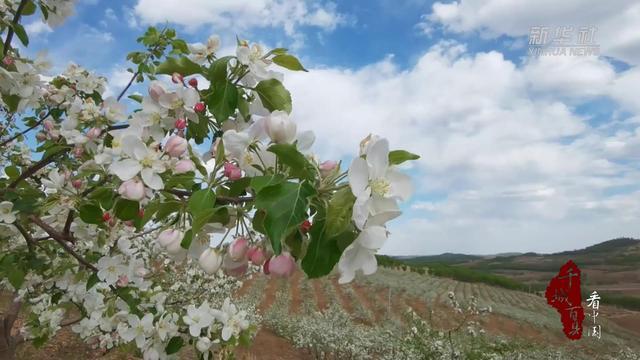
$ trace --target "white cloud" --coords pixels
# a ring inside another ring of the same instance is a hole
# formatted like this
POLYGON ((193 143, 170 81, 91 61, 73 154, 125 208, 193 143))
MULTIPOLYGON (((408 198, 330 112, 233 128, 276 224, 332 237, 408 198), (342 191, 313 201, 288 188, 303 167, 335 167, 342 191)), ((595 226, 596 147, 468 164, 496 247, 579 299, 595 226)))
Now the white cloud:
POLYGON ((143 23, 149 23, 153 24, 168 21, 182 25, 192 30, 205 25, 209 25, 219 29, 229 29, 244 30, 254 27, 282 27, 289 36, 295 36, 297 26, 312 26, 330 31, 346 21, 345 17, 337 12, 334 4, 329 2, 317 3, 301 0, 225 0, 221 1, 193 0, 174 1, 170 0, 139 0, 133 9, 143 23))
POLYGON ((525 2, 517 0, 461 0, 447 3, 436 2, 422 27, 430 28, 431 24, 443 24, 449 31, 460 32, 477 31, 481 36, 494 37, 503 34, 511 36, 527 36, 533 26, 573 26, 575 30, 578 26, 597 26, 596 40, 604 54, 617 58, 632 64, 640 64, 640 3, 633 0, 588 1, 578 0, 557 1, 553 0, 542 0, 525 2))
POLYGON ((105 11, 105 18, 111 21, 118 21, 118 18, 115 12, 112 8, 107 8, 105 11))
POLYGON ((32 22, 25 25, 25 31, 31 36, 36 36, 40 34, 53 32, 52 31, 52 29, 45 23, 42 21, 39 20, 32 22))
POLYGON ((293 115, 301 128, 315 130, 321 159, 350 157, 357 152, 359 141, 370 132, 388 137, 393 148, 402 148, 422 155, 412 172, 417 190, 416 202, 407 206, 405 217, 391 224, 392 237, 383 250, 389 253, 433 253, 454 250, 484 252, 531 249, 558 250, 602 241, 609 237, 632 234, 640 229, 633 216, 640 216, 640 206, 628 207, 640 195, 628 191, 617 194, 617 189, 636 186, 640 177, 637 164, 626 162, 631 152, 640 148, 640 132, 636 124, 628 123, 622 129, 593 127, 586 118, 575 114, 573 105, 590 101, 595 96, 613 96, 613 89, 626 87, 628 102, 640 89, 629 73, 616 74, 607 61, 594 59, 573 60, 559 67, 542 59, 518 66, 494 51, 469 55, 463 45, 448 41, 440 43, 422 55, 411 69, 398 69, 391 57, 357 70, 327 68, 313 69, 308 73, 288 73, 285 80, 294 100, 293 115))

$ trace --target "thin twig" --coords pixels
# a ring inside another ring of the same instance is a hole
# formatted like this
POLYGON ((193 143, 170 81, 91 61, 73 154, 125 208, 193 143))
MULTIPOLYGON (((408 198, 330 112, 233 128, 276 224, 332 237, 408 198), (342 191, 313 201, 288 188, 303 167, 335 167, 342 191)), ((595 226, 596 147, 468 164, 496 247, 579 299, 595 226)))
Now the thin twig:
POLYGON ((30 177, 50 163, 54 161, 57 156, 68 151, 70 149, 65 147, 65 148, 54 153, 40 160, 40 161, 29 168, 24 172, 15 180, 6 188, 8 189, 14 189, 21 181, 26 179, 30 177))
MULTIPOLYGON (((19 5, 17 9, 13 19, 12 22, 13 25, 17 25, 19 22, 24 8, 28 2, 28 0, 22 0, 19 5)), ((10 47, 12 39, 14 34, 14 30, 12 26, 9 26, 7 37, 4 43, 3 57, 6 56, 10 47)))
POLYGON ((0 143, 0 147, 2 147, 14 140, 20 136, 25 134, 35 128, 42 124, 43 121, 50 115, 51 111, 49 110, 41 119, 32 126, 17 134, 16 134, 12 137, 0 143))

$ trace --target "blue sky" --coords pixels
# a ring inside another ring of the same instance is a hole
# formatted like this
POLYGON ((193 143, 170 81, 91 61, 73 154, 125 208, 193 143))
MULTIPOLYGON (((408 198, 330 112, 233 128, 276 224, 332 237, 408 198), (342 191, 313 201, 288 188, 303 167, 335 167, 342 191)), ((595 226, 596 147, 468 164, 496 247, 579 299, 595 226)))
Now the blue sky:
POLYGON ((224 1, 184 0, 138 0, 126 1, 80 0, 74 16, 54 31, 40 25, 35 17, 24 19, 32 36, 32 54, 45 48, 59 71, 71 60, 110 78, 110 91, 116 92, 127 82, 125 55, 138 47, 134 40, 149 25, 162 25, 167 20, 187 42, 203 42, 212 33, 222 36, 222 52, 233 52, 235 34, 268 47, 284 46, 300 57, 310 73, 285 73, 285 84, 293 92, 294 104, 293 116, 301 128, 312 129, 317 133, 316 149, 320 158, 351 160, 359 141, 370 132, 388 137, 393 148, 404 148, 421 155, 423 159, 405 168, 415 179, 415 196, 403 206, 405 214, 390 225, 391 237, 382 252, 390 254, 431 254, 444 252, 489 253, 517 251, 547 252, 578 248, 619 236, 640 236, 639 203, 640 106, 635 95, 640 89, 640 4, 619 0, 608 3, 569 0, 560 5, 551 0, 535 1, 462 0, 458 2, 397 1, 387 0, 355 1, 252 0, 224 1), (595 26, 601 56, 574 56, 528 57, 528 31, 537 25, 553 29, 562 26, 595 26))

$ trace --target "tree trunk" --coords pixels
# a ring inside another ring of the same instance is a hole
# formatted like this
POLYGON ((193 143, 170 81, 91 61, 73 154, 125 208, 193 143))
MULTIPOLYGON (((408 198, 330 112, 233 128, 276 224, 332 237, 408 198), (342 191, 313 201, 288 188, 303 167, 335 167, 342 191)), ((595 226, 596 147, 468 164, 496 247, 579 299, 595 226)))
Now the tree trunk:
POLYGON ((20 336, 12 336, 11 332, 21 306, 20 302, 15 300, 15 294, 8 308, 0 318, 0 360, 16 360, 16 349, 17 345, 20 341, 20 336))

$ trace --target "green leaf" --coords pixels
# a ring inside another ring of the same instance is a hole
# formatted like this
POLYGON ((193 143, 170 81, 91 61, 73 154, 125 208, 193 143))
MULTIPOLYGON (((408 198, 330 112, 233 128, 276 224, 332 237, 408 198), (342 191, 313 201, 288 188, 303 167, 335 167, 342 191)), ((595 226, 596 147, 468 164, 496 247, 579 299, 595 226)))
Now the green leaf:
POLYGON ((184 341, 181 336, 176 336, 172 338, 171 338, 166 347, 165 348, 165 352, 169 355, 176 353, 184 346, 184 341))
POLYGON ((7 269, 6 268, 7 274, 7 278, 9 282, 15 289, 19 289, 23 283, 26 274, 25 274, 23 270, 16 266, 12 266, 7 269))
POLYGON ((266 231, 264 227, 264 220, 266 216, 266 212, 263 210, 257 210, 254 215, 253 219, 252 220, 252 227, 254 230, 258 232, 266 235, 266 231))
POLYGON ((92 204, 84 204, 79 207, 79 215, 82 220, 86 223, 91 224, 99 224, 103 221, 102 216, 103 212, 100 207, 92 204))
POLYGON ((351 243, 358 234, 354 231, 348 229, 338 234, 330 234, 329 229, 328 222, 333 220, 326 214, 324 209, 320 209, 314 218, 314 222, 309 233, 311 240, 301 264, 302 268, 309 278, 318 278, 329 274, 332 270, 339 260, 344 249, 343 244, 346 242, 351 243))
POLYGON ((238 90, 230 81, 224 81, 215 85, 213 92, 208 102, 209 109, 220 124, 228 119, 232 115, 234 114, 238 103, 238 90))
POLYGON ((9 166, 4 169, 5 174, 10 178, 8 179, 15 179, 19 177, 20 173, 20 172, 17 166, 9 166))
POLYGON ((22 11, 22 16, 26 16, 33 15, 35 12, 37 8, 34 2, 30 0, 28 1, 27 1, 22 11))
POLYGON ((271 112, 278 110, 282 110, 290 113, 292 109, 292 105, 291 96, 288 90, 283 86, 281 82, 276 79, 271 79, 265 80, 259 82, 255 89, 264 107, 271 112))
POLYGON ((215 193, 211 190, 207 188, 196 191, 192 194, 188 202, 187 208, 192 215, 194 215, 205 209, 209 208, 213 208, 215 203, 215 193))
POLYGON ((357 235, 351 224, 351 218, 353 205, 355 201, 355 197, 349 188, 344 188, 334 193, 328 204, 327 209, 319 208, 317 213, 314 218, 314 222, 310 231, 310 236, 311 240, 304 258, 301 264, 304 271, 311 278, 320 277, 329 274, 339 259, 345 247, 353 241, 357 235))
POLYGON ((303 71, 307 72, 307 71, 296 57, 292 55, 288 54, 280 54, 282 55, 277 55, 272 58, 272 61, 276 64, 287 69, 295 71, 303 71))
POLYGON ((327 217, 326 227, 327 225, 327 233, 329 236, 333 236, 345 230, 351 223, 352 212, 354 203, 356 199, 352 193, 350 188, 347 187, 339 190, 334 194, 329 202, 326 213, 327 217))
POLYGON ((164 62, 158 65, 156 69, 156 73, 161 74, 166 74, 171 75, 174 73, 178 73, 184 76, 192 75, 201 72, 202 70, 201 66, 195 63, 186 57, 183 56, 177 59, 175 58, 169 58, 164 62))
POLYGON ((113 206, 114 198, 114 194, 112 188, 103 187, 105 188, 99 188, 93 191, 89 194, 88 198, 92 200, 96 200, 102 209, 109 210, 113 206))
POLYGON ((173 48, 173 52, 177 53, 188 54, 189 52, 188 46, 186 42, 184 40, 180 39, 176 39, 171 42, 173 48))
POLYGON ((138 202, 129 200, 123 198, 119 198, 116 202, 114 208, 114 213, 116 217, 123 221, 132 220, 136 218, 138 214, 139 210, 139 206, 138 202))
POLYGON ((143 98, 144 97, 138 94, 131 94, 133 95, 129 95, 128 98, 135 101, 142 104, 143 98))
POLYGON ((169 200, 158 205, 158 208, 156 212, 156 220, 161 221, 171 214, 177 212, 181 208, 182 204, 181 202, 173 200, 169 200))
POLYGON ((406 161, 412 160, 416 160, 420 158, 420 156, 409 152, 404 150, 392 150, 394 151, 390 151, 388 156, 390 165, 395 165, 400 164, 406 161))
POLYGON ((276 255, 280 254, 282 250, 282 243, 288 234, 307 218, 307 213, 309 205, 309 197, 316 193, 315 189, 309 184, 305 182, 300 183, 287 182, 263 188, 256 196, 255 203, 255 208, 265 210, 266 214, 264 221, 264 227, 269 238, 273 249, 276 255))
POLYGON ((100 281, 97 275, 97 273, 92 273, 88 279, 86 285, 86 291, 88 291, 96 284, 100 281))
POLYGON ((11 113, 16 112, 20 101, 20 97, 18 95, 14 95, 2 94, 2 98, 7 107, 11 113))
POLYGON ((228 209, 224 207, 205 209, 201 211, 193 217, 192 226, 192 233, 196 236, 203 226, 209 223, 219 223, 226 224, 229 220, 228 209))
POLYGON ((228 80, 227 73, 229 60, 234 58, 230 56, 226 56, 219 59, 214 62, 210 67, 208 71, 209 79, 212 85, 211 87, 215 87, 219 83, 227 82, 228 80))
POLYGON ((281 163, 289 167, 289 174, 294 177, 300 179, 305 179, 310 180, 315 178, 316 172, 314 167, 307 159, 304 155, 297 150, 295 145, 291 144, 276 144, 269 147, 267 150, 275 154, 281 163))
POLYGON ((17 23, 11 23, 11 27, 13 28, 15 33, 24 46, 28 46, 29 42, 29 39, 27 34, 24 28, 21 24, 17 23))
POLYGON ((257 176, 250 178, 250 182, 249 186, 254 189, 256 193, 260 192, 265 187, 281 183, 285 180, 284 176, 280 174, 275 174, 273 175, 257 176))
POLYGON ((193 239, 193 233, 192 229, 189 229, 185 234, 181 242, 180 246, 185 249, 189 249, 190 246, 193 239))
POLYGON ((286 54, 288 50, 287 48, 274 48, 265 55, 265 57, 267 57, 271 55, 279 55, 286 54))

